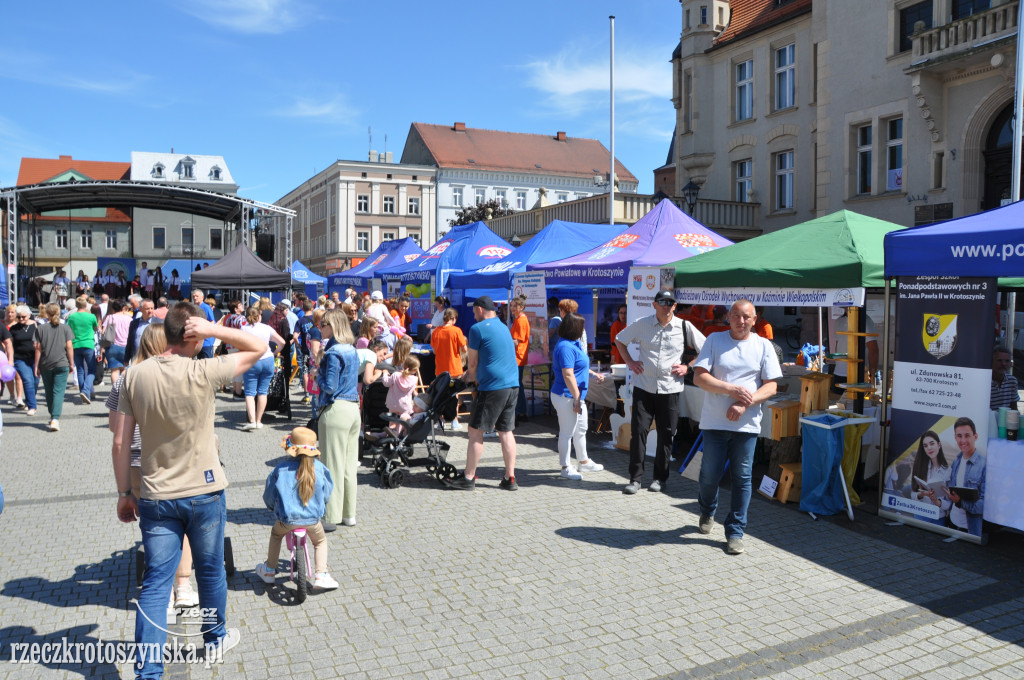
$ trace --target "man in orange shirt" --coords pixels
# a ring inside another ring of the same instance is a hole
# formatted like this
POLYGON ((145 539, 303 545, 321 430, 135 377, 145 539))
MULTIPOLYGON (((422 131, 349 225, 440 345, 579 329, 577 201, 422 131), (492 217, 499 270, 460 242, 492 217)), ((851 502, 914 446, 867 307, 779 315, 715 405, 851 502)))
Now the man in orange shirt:
POLYGON ((617 308, 617 318, 612 324, 610 333, 611 347, 611 362, 614 364, 620 364, 624 363, 616 345, 615 340, 619 332, 627 326, 626 320, 627 316, 627 305, 623 304, 617 308))
POLYGON ((757 315, 757 320, 751 332, 773 342, 773 329, 770 323, 766 321, 763 315, 764 307, 755 307, 755 311, 757 315))
POLYGON ((730 326, 727 318, 728 310, 724 305, 716 305, 713 309, 713 319, 706 323, 702 331, 705 336, 715 332, 730 331, 730 326))
POLYGON ((530 336, 530 326, 529 321, 524 312, 526 304, 526 297, 522 295, 513 298, 510 304, 510 309, 512 321, 510 330, 515 346, 516 360, 518 367, 520 389, 516 409, 516 416, 518 422, 527 420, 525 390, 523 383, 523 374, 527 359, 530 336))
MULTIPOLYGON (((431 335, 431 344, 435 354, 435 369, 438 374, 446 371, 454 378, 463 375, 463 355, 467 352, 468 342, 463 332, 455 323, 457 316, 456 310, 448 307, 443 314, 443 325, 435 329, 431 335)), ((442 417, 450 422, 453 431, 460 431, 460 427, 457 417, 457 401, 452 398, 442 411, 442 417)))

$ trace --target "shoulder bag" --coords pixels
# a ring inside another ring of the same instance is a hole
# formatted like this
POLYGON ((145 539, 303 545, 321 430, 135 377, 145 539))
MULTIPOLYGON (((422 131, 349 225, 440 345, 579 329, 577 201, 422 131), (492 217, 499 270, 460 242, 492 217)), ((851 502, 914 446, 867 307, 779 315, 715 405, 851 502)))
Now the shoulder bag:
POLYGON ((116 326, 112 323, 108 323, 100 339, 100 344, 101 348, 106 349, 114 345, 116 336, 116 326))

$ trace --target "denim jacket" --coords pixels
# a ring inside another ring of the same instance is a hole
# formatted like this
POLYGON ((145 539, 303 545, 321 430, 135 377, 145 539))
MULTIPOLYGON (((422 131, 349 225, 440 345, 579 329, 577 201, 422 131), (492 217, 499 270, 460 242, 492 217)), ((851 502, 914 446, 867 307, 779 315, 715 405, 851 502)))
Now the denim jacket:
POLYGON ((297 457, 279 464, 268 476, 263 497, 266 506, 274 512, 275 518, 287 524, 299 526, 311 526, 316 524, 325 513, 325 504, 333 489, 333 480, 329 470, 318 460, 314 459, 314 466, 316 477, 314 491, 307 506, 303 506, 299 497, 297 477, 300 461, 297 457))
MULTIPOLYGON (((967 465, 964 477, 964 487, 975 488, 979 490, 978 500, 973 502, 961 501, 960 507, 970 515, 983 515, 985 492, 985 481, 986 459, 982 454, 976 452, 965 462, 962 453, 956 457, 950 467, 950 478, 947 486, 954 486, 958 477, 960 465, 967 465)), ((949 510, 952 505, 948 498, 942 501, 942 509, 949 510)))
POLYGON ((322 356, 317 377, 317 382, 320 392, 318 405, 322 408, 327 406, 338 400, 358 402, 358 373, 359 359, 354 347, 349 344, 342 344, 332 338, 322 356))

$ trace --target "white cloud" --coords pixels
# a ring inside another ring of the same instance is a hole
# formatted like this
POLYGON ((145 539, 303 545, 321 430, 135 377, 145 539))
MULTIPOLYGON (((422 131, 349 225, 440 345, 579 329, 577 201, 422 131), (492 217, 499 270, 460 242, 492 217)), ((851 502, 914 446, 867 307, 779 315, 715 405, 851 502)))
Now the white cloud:
MULTIPOLYGON (((579 49, 569 48, 551 58, 535 61, 526 66, 528 73, 527 84, 545 95, 539 105, 547 113, 566 118, 584 119, 584 128, 591 128, 586 134, 599 134, 607 129, 609 98, 609 68, 607 52, 584 55, 579 49)), ((675 117, 671 102, 671 67, 662 51, 645 53, 621 51, 616 54, 615 82, 616 108, 616 128, 620 133, 653 139, 670 138, 675 117)))
POLYGON ((106 94, 122 94, 134 91, 148 79, 146 75, 115 65, 76 63, 72 65, 57 62, 54 58, 41 53, 24 51, 14 52, 0 51, 0 72, 5 77, 25 82, 54 87, 106 94), (88 71, 95 71, 103 75, 97 75, 88 71))
POLYGON ((305 19, 305 6, 296 0, 187 0, 174 5, 189 14, 209 24, 243 34, 279 34, 287 32, 301 25, 305 19))
POLYGON ((350 122, 355 116, 355 110, 347 104, 342 96, 335 95, 326 99, 302 97, 297 97, 288 105, 274 110, 273 114, 280 117, 324 122, 328 123, 341 124, 350 122))

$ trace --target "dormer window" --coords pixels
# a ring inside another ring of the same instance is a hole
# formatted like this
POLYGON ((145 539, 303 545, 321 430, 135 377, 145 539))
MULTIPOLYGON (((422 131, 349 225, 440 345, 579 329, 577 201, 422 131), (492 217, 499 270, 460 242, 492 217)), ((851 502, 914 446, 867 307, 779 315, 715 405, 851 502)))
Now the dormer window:
POLYGON ((187 156, 180 162, 180 179, 194 179, 195 177, 194 171, 195 161, 187 156))
POLYGON ((221 180, 221 170, 218 166, 214 165, 211 169, 208 177, 212 180, 218 181, 221 180))
POLYGON ((151 173, 151 177, 155 179, 163 179, 165 166, 162 163, 158 162, 153 166, 151 173))

